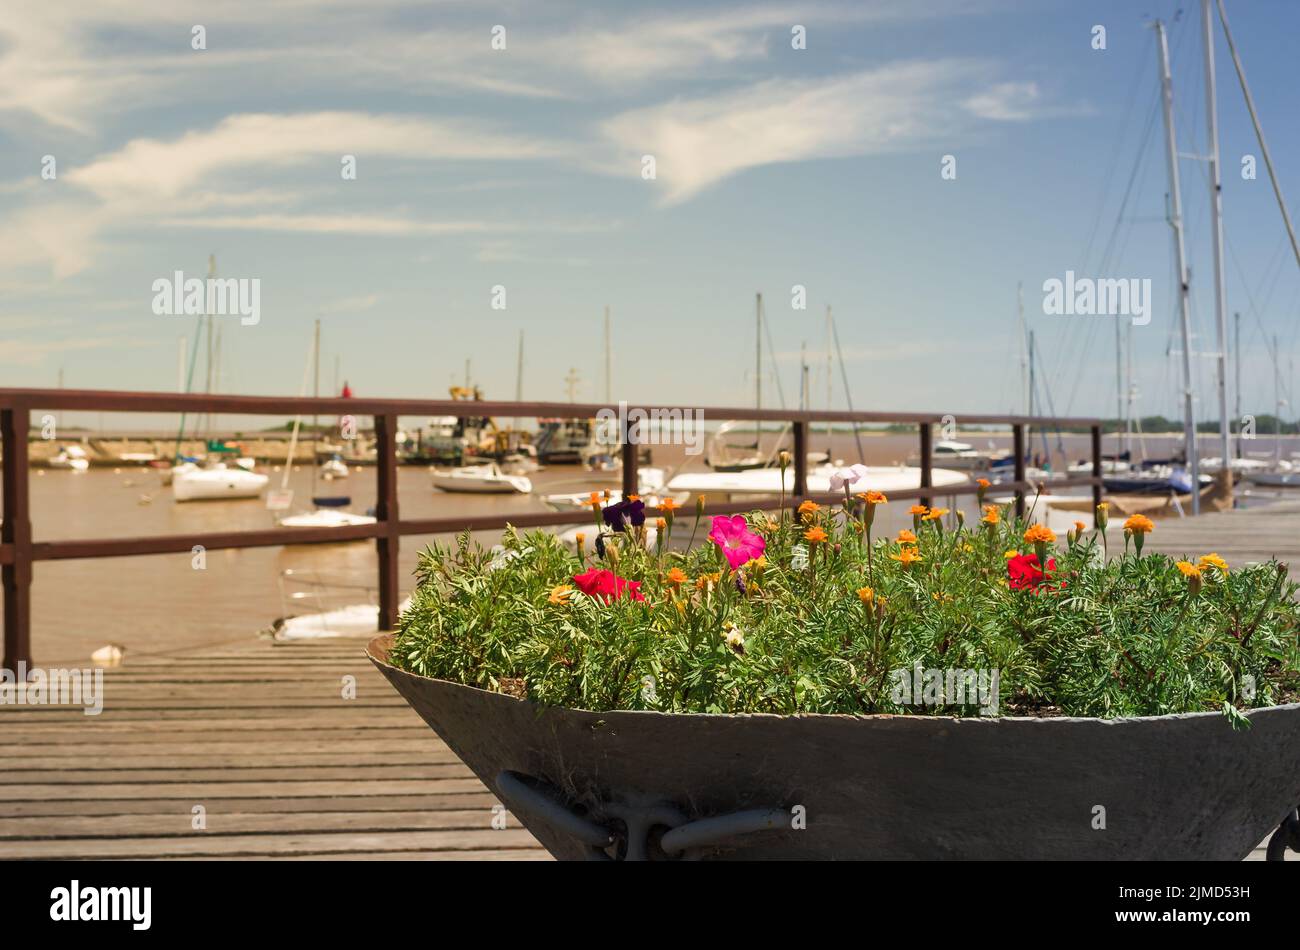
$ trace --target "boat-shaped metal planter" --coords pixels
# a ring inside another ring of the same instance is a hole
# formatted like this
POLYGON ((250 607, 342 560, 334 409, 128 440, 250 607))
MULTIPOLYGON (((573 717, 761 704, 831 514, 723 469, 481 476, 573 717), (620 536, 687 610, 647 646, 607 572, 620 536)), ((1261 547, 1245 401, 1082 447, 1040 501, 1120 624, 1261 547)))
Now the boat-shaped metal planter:
POLYGON ((552 707, 402 671, 386 662, 391 636, 371 640, 367 654, 402 696, 547 849, 557 858, 904 859, 1187 859, 1240 860, 1285 819, 1300 799, 1300 703, 1253 710, 1249 730, 1234 731, 1221 713, 1204 713, 1110 720, 1087 718, 963 718, 886 715, 667 714, 644 711, 595 712, 552 707))

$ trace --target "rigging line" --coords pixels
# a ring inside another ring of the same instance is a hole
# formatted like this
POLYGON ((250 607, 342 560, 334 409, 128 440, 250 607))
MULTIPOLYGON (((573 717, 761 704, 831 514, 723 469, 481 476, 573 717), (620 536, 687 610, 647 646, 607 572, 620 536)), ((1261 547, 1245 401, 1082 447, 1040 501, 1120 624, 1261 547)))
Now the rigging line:
MULTIPOLYGON (((1118 241, 1121 227, 1127 222, 1130 236, 1133 223, 1126 221, 1126 212, 1133 194, 1133 188, 1143 167, 1160 101, 1159 96, 1153 96, 1143 136, 1135 155, 1123 196, 1099 264, 1098 273, 1104 273, 1109 266, 1118 241)), ((1076 360, 1075 379, 1067 405, 1066 412, 1071 412, 1085 369, 1084 364, 1076 360)), ((1062 363, 1068 358, 1067 354, 1090 351, 1090 345, 1093 334, 1089 333, 1087 344, 1080 351, 1068 346, 1062 346, 1062 363)), ((1073 343, 1073 335, 1067 333, 1066 343, 1073 343)))
MULTIPOLYGON (((833 313, 828 316, 833 340, 835 346, 837 358, 839 362, 847 407, 850 413, 854 412, 852 400, 845 363, 843 358, 837 326, 833 313)), ((853 424, 853 431, 859 460, 865 460, 858 423, 854 419, 853 424)))
POLYGON ((1217 0, 1217 6, 1224 33, 1244 97, 1269 175, 1275 195, 1297 263, 1300 266, 1300 248, 1280 186, 1252 97, 1228 22, 1223 0, 1217 0))
MULTIPOLYGON (((1054 420, 1058 419, 1050 387, 1045 377, 1041 382, 1050 415, 1054 420)), ((1056 436, 1057 448, 1066 468, 1068 468, 1068 457, 1065 451, 1059 423, 1053 425, 1056 436)), ((1041 348, 1036 338, 1034 344, 1035 351, 1041 359, 1041 348)), ((1046 447, 1045 427, 1040 427, 1044 437, 1043 441, 1046 447)), ((1050 450, 1048 454, 1050 465, 1050 450)))
MULTIPOLYGON (((1086 263, 1090 260, 1093 246, 1096 237, 1103 211, 1107 203, 1105 197, 1109 195, 1115 172, 1118 168, 1121 151, 1121 145, 1124 140, 1134 113, 1137 96, 1137 91, 1141 84, 1140 77, 1148 61, 1145 49, 1137 61, 1137 68, 1129 85, 1128 97, 1124 109, 1124 116, 1104 181, 1102 190, 1103 200, 1098 202, 1082 260, 1086 263)), ((1148 34, 1149 43, 1154 43, 1154 31, 1148 34)))
POLYGON ((760 305, 761 320, 768 349, 769 365, 777 387, 779 403, 782 410, 786 410, 786 402, 779 372, 775 357, 776 351, 773 345, 769 322, 766 320, 765 305, 760 305))

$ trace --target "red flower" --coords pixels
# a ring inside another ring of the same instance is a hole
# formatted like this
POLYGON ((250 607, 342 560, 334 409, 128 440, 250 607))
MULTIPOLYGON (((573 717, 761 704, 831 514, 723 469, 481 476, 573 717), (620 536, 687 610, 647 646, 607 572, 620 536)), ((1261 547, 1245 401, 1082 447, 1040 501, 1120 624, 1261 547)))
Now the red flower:
POLYGON ((617 576, 611 571, 592 568, 583 574, 573 576, 573 581, 582 592, 590 596, 602 598, 606 603, 621 598, 625 593, 637 601, 644 601, 645 597, 639 591, 642 582, 634 582, 617 576))
POLYGON ((1037 554, 1018 555, 1007 560, 1008 575, 1011 589, 1016 590, 1028 590, 1038 591, 1055 570, 1055 559, 1049 559, 1047 565, 1047 575, 1040 568, 1037 554))

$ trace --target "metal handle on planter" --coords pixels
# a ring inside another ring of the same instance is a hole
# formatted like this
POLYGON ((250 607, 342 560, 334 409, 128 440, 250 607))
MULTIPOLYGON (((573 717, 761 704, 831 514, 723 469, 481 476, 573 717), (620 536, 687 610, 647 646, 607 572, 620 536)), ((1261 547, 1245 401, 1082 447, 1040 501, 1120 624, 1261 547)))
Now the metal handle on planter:
MULTIPOLYGON (((495 783, 498 793, 512 810, 527 813, 560 831, 577 839, 594 850, 604 849, 614 843, 614 836, 605 828, 574 813, 561 802, 559 793, 550 786, 546 786, 552 794, 540 790, 524 782, 518 774, 510 771, 502 771, 497 775, 495 783)), ((533 779, 537 785, 544 784, 533 779)))
MULTIPOLYGON (((692 857, 691 853, 738 836, 784 828, 788 815, 783 809, 757 809, 690 821, 676 806, 663 803, 643 807, 604 802, 601 809, 626 824, 626 860, 648 860, 649 831, 656 826, 669 828, 660 841, 660 847, 667 855, 692 857)), ((589 848, 588 857, 595 860, 610 859, 605 849, 615 843, 616 835, 607 828, 576 813, 564 803, 562 793, 542 780, 510 771, 501 771, 495 781, 498 793, 512 810, 526 814, 560 832, 576 839, 589 848)))
POLYGON ((1286 861, 1285 854, 1288 847, 1300 854, 1300 808, 1292 810, 1283 821, 1270 839, 1267 847, 1266 856, 1267 861, 1286 861))

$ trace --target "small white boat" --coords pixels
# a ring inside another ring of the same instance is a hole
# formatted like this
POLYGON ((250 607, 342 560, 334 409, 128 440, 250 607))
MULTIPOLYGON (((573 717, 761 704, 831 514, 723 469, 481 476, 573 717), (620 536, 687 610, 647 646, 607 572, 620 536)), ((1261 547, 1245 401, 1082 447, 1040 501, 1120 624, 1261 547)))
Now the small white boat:
MULTIPOLYGON (((970 444, 952 440, 939 440, 934 443, 932 451, 932 463, 937 466, 957 470, 972 470, 981 471, 1007 464, 1011 456, 1010 452, 993 448, 991 442, 989 451, 980 451, 970 444)), ((907 465, 916 466, 920 463, 918 454, 907 458, 907 465)))
POLYGON ((506 475, 495 462, 483 465, 465 466, 447 470, 433 469, 431 479, 434 487, 447 492, 472 493, 532 493, 532 483, 526 476, 506 475))
MULTIPOLYGON (((733 472, 701 472, 680 474, 668 481, 667 488, 670 492, 683 491, 696 494, 724 495, 780 495, 783 488, 781 469, 762 468, 733 472)), ((921 470, 915 467, 868 467, 866 473, 853 487, 854 491, 876 490, 885 492, 919 488, 921 470)), ((830 478, 841 466, 820 466, 806 474, 806 486, 809 494, 826 494, 831 492, 830 478)), ((968 484, 967 473, 936 468, 931 471, 931 484, 938 496, 943 487, 968 484)), ((794 487, 794 471, 788 467, 784 474, 784 494, 791 495, 794 487)))
MULTIPOLYGON (((378 606, 374 604, 353 604, 333 609, 287 617, 278 618, 263 634, 278 642, 298 641, 354 637, 373 637, 378 631, 378 606)), ((409 596, 399 604, 399 614, 410 607, 409 596)))
POLYGON ((349 471, 347 464, 337 455, 320 465, 319 469, 319 473, 323 479, 328 480, 342 479, 348 477, 349 471))
POLYGON ((1246 472, 1242 477, 1247 481, 1256 486, 1286 488, 1300 487, 1300 470, 1290 467, 1289 463, 1283 462, 1277 468, 1264 471, 1255 470, 1246 472))
POLYGON ((69 470, 83 472, 89 468, 89 460, 85 451, 77 445, 65 445, 60 452, 48 460, 48 466, 53 469, 69 470))
POLYGON ((319 508, 311 512, 292 515, 282 519, 277 523, 282 527, 336 527, 375 524, 377 520, 374 516, 356 514, 351 512, 334 508, 319 508))
POLYGON ((223 462, 209 468, 186 470, 181 466, 174 471, 172 481, 173 496, 176 501, 235 499, 257 498, 269 483, 266 475, 247 471, 237 467, 227 467, 223 462))

